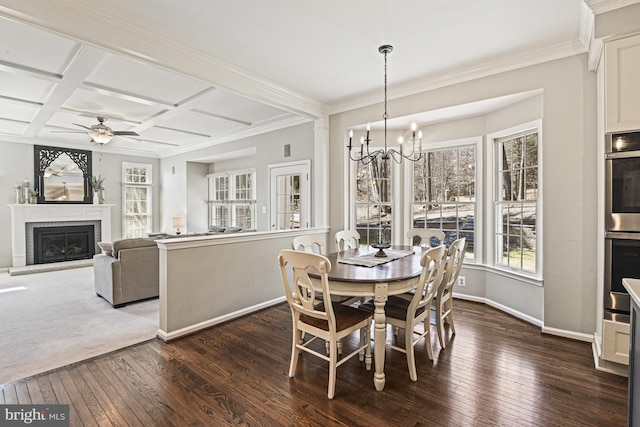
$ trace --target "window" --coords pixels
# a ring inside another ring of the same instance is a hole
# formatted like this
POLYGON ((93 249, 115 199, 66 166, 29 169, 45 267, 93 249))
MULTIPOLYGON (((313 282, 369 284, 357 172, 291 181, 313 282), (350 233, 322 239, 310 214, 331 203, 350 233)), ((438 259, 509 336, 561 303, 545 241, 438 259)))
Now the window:
POLYGON ((246 171, 237 171, 220 174, 209 175, 209 227, 236 227, 246 229, 250 229, 255 228, 255 189, 254 187, 255 175, 254 169, 246 171))
POLYGON ((357 161, 356 178, 356 196, 355 200, 356 222, 356 229, 361 236, 360 243, 366 245, 377 243, 391 243, 392 229, 392 213, 391 170, 390 159, 383 160, 378 155, 373 161, 367 164, 357 161))
POLYGON ((123 182, 123 233, 125 238, 143 237, 151 231, 152 223, 152 205, 151 201, 152 185, 152 166, 149 164, 125 163, 122 164, 123 182))
POLYGON ((538 263, 537 256, 538 252, 537 223, 539 178, 538 171, 538 130, 531 130, 495 140, 495 165, 495 206, 494 210, 495 218, 495 265, 527 273, 538 273, 538 263))
POLYGON ((445 244, 449 245, 458 238, 466 237, 466 258, 475 259, 474 246, 476 234, 475 224, 476 212, 476 145, 466 145, 429 150, 425 154, 421 160, 413 164, 413 199, 411 203, 411 228, 429 228, 440 229, 445 232, 445 244))

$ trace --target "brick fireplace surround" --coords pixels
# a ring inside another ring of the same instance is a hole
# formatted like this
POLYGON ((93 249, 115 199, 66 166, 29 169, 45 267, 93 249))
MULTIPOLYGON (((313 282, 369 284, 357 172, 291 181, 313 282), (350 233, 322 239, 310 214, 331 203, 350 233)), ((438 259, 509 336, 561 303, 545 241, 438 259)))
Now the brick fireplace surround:
POLYGON ((11 204, 11 224, 12 246, 12 267, 23 267, 27 265, 27 224, 36 223, 51 223, 60 222, 71 223, 76 222, 99 221, 101 241, 111 242, 111 209, 113 205, 107 204, 11 204))

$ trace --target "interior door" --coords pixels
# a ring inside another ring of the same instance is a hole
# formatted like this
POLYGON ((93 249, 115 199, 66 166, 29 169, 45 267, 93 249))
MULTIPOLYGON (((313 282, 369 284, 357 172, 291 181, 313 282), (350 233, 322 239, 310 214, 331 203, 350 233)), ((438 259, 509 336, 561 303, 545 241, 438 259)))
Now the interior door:
POLYGON ((310 227, 310 161, 283 164, 270 166, 270 188, 271 192, 270 215, 271 230, 282 230, 306 228, 310 227))

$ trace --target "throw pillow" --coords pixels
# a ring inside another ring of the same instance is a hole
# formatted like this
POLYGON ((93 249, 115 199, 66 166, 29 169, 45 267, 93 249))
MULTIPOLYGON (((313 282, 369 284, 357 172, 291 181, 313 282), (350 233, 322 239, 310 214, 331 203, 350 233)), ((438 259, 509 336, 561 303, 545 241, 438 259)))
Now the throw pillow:
POLYGON ((112 256, 113 254, 113 243, 111 242, 99 242, 97 243, 101 250, 104 255, 112 256))

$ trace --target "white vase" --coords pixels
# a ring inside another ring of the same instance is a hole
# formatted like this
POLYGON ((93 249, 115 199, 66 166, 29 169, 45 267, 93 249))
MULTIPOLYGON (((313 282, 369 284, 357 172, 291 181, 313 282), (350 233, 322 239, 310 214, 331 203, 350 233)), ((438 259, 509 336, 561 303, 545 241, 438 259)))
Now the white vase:
POLYGON ((97 191, 94 191, 93 196, 93 204, 99 204, 99 195, 97 191))

